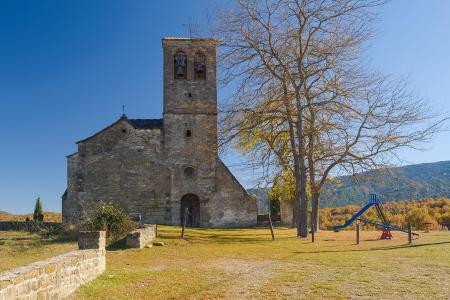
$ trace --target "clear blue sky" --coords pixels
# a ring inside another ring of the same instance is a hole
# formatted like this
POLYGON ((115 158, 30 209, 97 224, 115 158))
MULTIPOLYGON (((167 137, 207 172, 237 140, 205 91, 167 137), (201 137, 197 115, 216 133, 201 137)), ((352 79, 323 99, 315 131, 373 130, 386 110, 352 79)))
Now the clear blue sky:
MULTIPOLYGON (((187 36, 187 29, 181 25, 187 23, 190 17, 202 27, 206 26, 206 13, 213 9, 216 1, 208 0, 123 1, 104 0, 50 1, 42 0, 16 1, 0 0, 0 210, 20 213, 32 211, 36 197, 40 194, 46 210, 57 211, 61 209, 60 197, 66 187, 66 156, 76 151, 74 142, 90 135, 110 124, 120 116, 122 103, 126 105, 127 116, 134 118, 160 118, 162 113, 162 55, 160 38, 166 36, 187 36)), ((429 99, 434 108, 450 111, 450 0, 396 0, 385 7, 379 25, 379 33, 368 53, 373 65, 395 75, 408 75, 413 86, 429 99)), ((450 159, 450 142, 449 133, 438 135, 426 152, 407 151, 400 154, 410 163, 430 162, 450 159)), ((251 186, 251 175, 233 166, 234 173, 247 187, 251 186)), ((236 165, 236 159, 226 159, 228 165, 236 165)), ((219 100, 226 90, 219 91, 219 100)))

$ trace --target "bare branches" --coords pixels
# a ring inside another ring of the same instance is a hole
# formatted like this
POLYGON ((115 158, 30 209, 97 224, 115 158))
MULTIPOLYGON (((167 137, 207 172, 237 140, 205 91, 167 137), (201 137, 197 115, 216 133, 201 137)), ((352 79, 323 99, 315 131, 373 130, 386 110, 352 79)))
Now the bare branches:
POLYGON ((406 147, 417 148, 439 130, 445 120, 430 114, 425 101, 409 91, 406 81, 393 79, 371 71, 362 64, 362 55, 367 42, 375 34, 372 26, 378 10, 387 1, 381 0, 236 0, 236 5, 230 10, 225 10, 219 14, 215 32, 222 45, 219 60, 221 64, 222 83, 234 86, 233 102, 222 108, 220 137, 222 145, 231 143, 265 167, 265 174, 274 181, 290 182, 285 176, 292 176, 295 187, 295 196, 299 209, 299 236, 306 236, 307 186, 317 207, 320 190, 333 171, 355 172, 388 164, 395 155, 397 150, 406 147))

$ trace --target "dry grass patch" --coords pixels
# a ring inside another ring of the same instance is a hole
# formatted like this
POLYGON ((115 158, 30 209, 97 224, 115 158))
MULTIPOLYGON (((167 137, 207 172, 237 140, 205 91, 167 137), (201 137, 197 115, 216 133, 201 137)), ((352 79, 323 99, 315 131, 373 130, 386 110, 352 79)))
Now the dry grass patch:
POLYGON ((41 260, 55 256, 77 249, 77 244, 75 241, 65 238, 56 238, 44 239, 39 235, 25 232, 7 231, 0 231, 0 272, 41 260))
POLYGON ((167 246, 138 250, 127 250, 107 251, 107 272, 96 280, 80 289, 74 298, 79 299, 290 299, 304 299, 331 298, 344 299, 359 298, 376 299, 380 298, 449 299, 450 292, 450 232, 433 232, 423 235, 410 246, 406 245, 407 237, 402 233, 394 234, 394 241, 379 241, 380 232, 361 232, 362 241, 360 245, 354 245, 355 232, 320 232, 317 236, 317 241, 314 245, 308 240, 296 239, 294 229, 275 229, 277 241, 271 241, 268 229, 187 229, 186 240, 179 240, 179 227, 159 226, 159 239, 165 242, 167 246))

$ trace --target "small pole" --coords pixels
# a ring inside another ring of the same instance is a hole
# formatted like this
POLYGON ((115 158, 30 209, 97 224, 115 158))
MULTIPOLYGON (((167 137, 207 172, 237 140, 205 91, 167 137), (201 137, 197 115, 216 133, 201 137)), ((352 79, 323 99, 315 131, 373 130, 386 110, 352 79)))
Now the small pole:
POLYGON ((411 244, 412 242, 412 229, 411 222, 409 222, 408 225, 408 244, 411 244))
POLYGON ((356 244, 358 245, 360 242, 360 224, 358 223, 356 223, 356 244))
POLYGON ((269 223, 272 239, 273 240, 275 240, 275 238, 273 230, 273 226, 270 213, 268 215, 269 219, 269 223))
POLYGON ((156 224, 155 227, 155 237, 158 237, 158 224, 156 224))
POLYGON ((184 238, 184 234, 186 223, 187 216, 188 210, 188 208, 185 208, 183 221, 182 230, 181 236, 182 240, 184 238))
POLYGON ((312 216, 311 217, 311 233, 312 243, 316 242, 315 241, 315 233, 314 222, 312 216))

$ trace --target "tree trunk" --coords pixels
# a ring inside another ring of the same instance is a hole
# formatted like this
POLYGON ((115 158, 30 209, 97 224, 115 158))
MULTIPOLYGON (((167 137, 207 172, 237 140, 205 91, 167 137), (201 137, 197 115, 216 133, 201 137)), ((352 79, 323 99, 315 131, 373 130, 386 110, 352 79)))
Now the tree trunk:
POLYGON ((303 237, 308 237, 308 214, 307 209, 306 186, 306 180, 307 180, 305 164, 305 151, 303 127, 303 109, 301 105, 301 98, 297 90, 296 94, 297 100, 297 127, 298 150, 298 154, 299 176, 296 177, 296 187, 300 191, 299 196, 299 202, 298 231, 298 236, 303 237))

